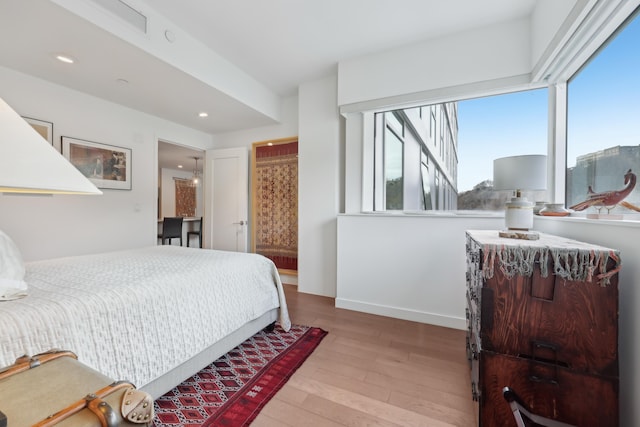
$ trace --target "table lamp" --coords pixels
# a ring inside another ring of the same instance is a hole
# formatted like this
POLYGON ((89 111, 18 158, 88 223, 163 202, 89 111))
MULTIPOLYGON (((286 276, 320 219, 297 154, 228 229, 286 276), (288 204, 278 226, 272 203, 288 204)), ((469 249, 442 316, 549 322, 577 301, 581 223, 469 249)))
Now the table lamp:
POLYGON ((5 101, 0 98, 0 193, 55 194, 102 194, 102 192, 21 117, 5 102, 5 101))
POLYGON ((546 155, 520 155, 495 159, 493 167, 493 189, 498 191, 503 190, 510 190, 514 192, 512 198, 505 203, 505 221, 506 231, 500 232, 500 236, 534 240, 539 237, 538 233, 530 231, 533 226, 533 209, 534 203, 522 196, 522 191, 541 191, 546 190, 547 178, 546 155))

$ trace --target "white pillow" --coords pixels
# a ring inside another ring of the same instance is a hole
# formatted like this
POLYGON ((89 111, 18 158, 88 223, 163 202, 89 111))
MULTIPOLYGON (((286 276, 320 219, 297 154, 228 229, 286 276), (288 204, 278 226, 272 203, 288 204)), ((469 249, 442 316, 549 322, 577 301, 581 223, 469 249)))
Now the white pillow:
POLYGON ((10 237, 0 230, 0 301, 7 300, 11 300, 27 296, 27 285, 24 280, 25 270, 22 257, 17 247, 10 237))

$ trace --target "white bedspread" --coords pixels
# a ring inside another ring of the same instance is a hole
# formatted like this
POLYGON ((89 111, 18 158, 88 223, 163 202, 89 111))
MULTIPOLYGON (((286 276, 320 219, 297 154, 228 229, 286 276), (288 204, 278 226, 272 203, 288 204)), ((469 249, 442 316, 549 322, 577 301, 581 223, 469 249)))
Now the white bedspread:
POLYGON ((234 330, 274 308, 280 307, 279 323, 287 330, 290 325, 284 294, 277 270, 271 261, 259 255, 170 246, 159 246, 140 249, 27 263, 25 280, 30 288, 28 297, 13 301, 0 302, 0 367, 12 364, 17 357, 26 354, 32 355, 55 348, 76 352, 80 361, 117 380, 128 380, 141 387, 183 362, 234 330))

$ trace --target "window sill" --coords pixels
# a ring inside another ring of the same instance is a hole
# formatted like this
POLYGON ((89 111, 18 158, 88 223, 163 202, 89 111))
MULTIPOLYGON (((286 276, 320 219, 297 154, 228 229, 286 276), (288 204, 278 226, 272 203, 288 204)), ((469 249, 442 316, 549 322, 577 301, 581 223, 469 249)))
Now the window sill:
MULTIPOLYGON (((461 210, 459 211, 363 211, 359 213, 339 214, 341 215, 395 217, 415 217, 456 218, 504 218, 504 211, 469 211, 461 210)), ((627 226, 640 227, 640 214, 622 214, 620 218, 588 218, 586 213, 573 213, 569 216, 563 217, 546 216, 534 215, 534 221, 564 221, 588 223, 627 226)))
POLYGON ((504 213, 500 211, 466 211, 460 210, 462 211, 363 211, 359 213, 349 214, 350 215, 359 215, 382 216, 397 217, 410 216, 433 217, 465 217, 488 218, 504 218, 504 213))
POLYGON ((596 218, 589 218, 584 214, 577 214, 573 213, 569 216, 564 217, 538 216, 533 217, 535 221, 563 221, 587 223, 598 224, 605 224, 615 226, 623 226, 640 227, 640 216, 633 214, 628 215, 624 214, 622 215, 622 219, 596 218))

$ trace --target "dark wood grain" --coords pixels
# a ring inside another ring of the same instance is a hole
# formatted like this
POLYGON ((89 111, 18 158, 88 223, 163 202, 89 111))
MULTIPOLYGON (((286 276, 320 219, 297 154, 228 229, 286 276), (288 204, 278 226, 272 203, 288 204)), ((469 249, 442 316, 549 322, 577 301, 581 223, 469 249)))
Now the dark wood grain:
POLYGON ((618 378, 603 377, 580 373, 565 368, 483 350, 480 355, 480 379, 481 385, 480 414, 480 427, 516 427, 515 419, 508 404, 501 394, 505 385, 516 392, 527 409, 537 415, 581 427, 618 426, 618 378))
POLYGON ((618 298, 617 275, 613 277, 611 283, 606 286, 593 282, 567 281, 551 274, 545 278, 541 277, 538 265, 532 277, 517 276, 509 280, 501 273, 486 281, 485 286, 493 292, 483 292, 482 317, 489 316, 493 320, 483 325, 481 332, 482 348, 499 353, 554 360, 563 366, 588 373, 613 376, 618 376, 618 298), (542 347, 535 343, 545 343, 542 347))
MULTIPOLYGON (((497 257, 495 261, 486 250, 492 250, 489 244, 467 237, 467 308, 468 312, 467 353, 471 367, 472 393, 474 400, 479 399, 479 422, 482 427, 515 427, 516 423, 509 405, 502 395, 504 387, 510 387, 533 414, 581 427, 618 427, 618 386, 619 378, 618 355, 618 273, 613 274, 609 283, 604 286, 596 281, 567 280, 553 274, 553 258, 549 258, 545 269, 550 273, 542 278, 540 264, 536 261, 532 276, 516 275, 510 278, 505 276, 497 257), (493 271, 493 277, 486 278, 482 271, 493 271), (483 262, 496 262, 486 267, 483 262)), ((607 267, 609 271, 615 267, 613 259, 607 267)), ((529 245, 521 243, 525 255, 529 245)), ((597 269, 593 273, 594 277, 602 272, 597 269)))

